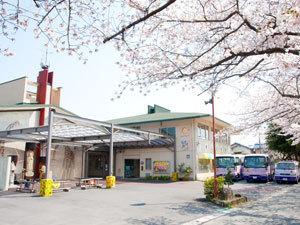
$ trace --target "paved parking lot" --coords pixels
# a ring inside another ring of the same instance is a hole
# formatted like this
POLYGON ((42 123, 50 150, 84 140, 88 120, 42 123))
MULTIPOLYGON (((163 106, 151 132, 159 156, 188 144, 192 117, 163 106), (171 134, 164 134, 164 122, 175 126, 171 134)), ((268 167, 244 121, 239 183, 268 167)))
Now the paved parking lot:
POLYGON ((68 193, 56 193, 52 198, 45 198, 35 197, 29 194, 24 194, 0 195, 0 215, 5 215, 5 217, 1 216, 0 225, 14 225, 12 224, 33 225, 48 224, 55 225, 70 224, 74 225, 113 224, 144 224, 148 225, 169 224, 181 224, 185 223, 194 224, 200 224, 204 222, 211 224, 218 224, 224 221, 228 221, 222 224, 229 224, 233 223, 233 218, 240 220, 239 215, 246 219, 242 224, 254 224, 246 221, 248 217, 253 218, 260 210, 250 211, 256 209, 253 205, 258 204, 264 214, 268 212, 268 219, 270 220, 275 212, 278 213, 282 209, 282 213, 292 206, 294 211, 290 216, 294 215, 294 219, 290 220, 300 222, 300 214, 299 210, 300 206, 299 185, 287 186, 289 185, 279 185, 271 183, 267 184, 249 184, 242 182, 233 185, 233 189, 250 197, 253 201, 244 205, 241 211, 231 210, 225 210, 204 201, 198 201, 203 197, 203 189, 202 182, 153 183, 146 183, 126 182, 118 185, 114 188, 110 190, 102 189, 78 190, 73 190, 68 193), (277 194, 282 201, 280 206, 276 206, 276 211, 268 211, 268 205, 267 201, 272 201, 276 202, 276 198, 271 197, 268 199, 265 198, 277 194), (292 198, 297 189, 297 199, 292 198), (202 222, 195 222, 198 218, 203 218, 202 222), (257 202, 253 202, 261 199, 266 199, 265 201, 257 202), (289 192, 292 187, 293 192, 289 192), (290 205, 285 205, 290 201, 290 205), (284 200, 287 195, 288 199, 284 200), (231 214, 235 216, 228 216, 231 214))
POLYGON ((204 224, 211 225, 217 224, 220 225, 225 225, 230 224, 234 225, 253 224, 276 225, 300 225, 300 185, 281 185, 279 190, 277 185, 270 184, 266 187, 266 191, 262 191, 261 197, 257 201, 251 202, 240 207, 235 209, 230 210, 224 215, 211 220, 204 224), (271 191, 273 186, 277 187, 276 191, 271 191))

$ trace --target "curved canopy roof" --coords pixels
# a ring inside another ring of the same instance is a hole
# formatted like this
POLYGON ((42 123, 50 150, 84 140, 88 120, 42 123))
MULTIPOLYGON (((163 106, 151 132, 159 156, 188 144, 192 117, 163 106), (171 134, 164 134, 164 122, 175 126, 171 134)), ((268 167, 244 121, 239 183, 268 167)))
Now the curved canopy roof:
MULTIPOLYGON (((91 146, 108 146, 110 141, 112 126, 113 128, 113 136, 114 148, 135 148, 158 147, 168 147, 173 145, 173 141, 171 138, 161 134, 129 128, 117 125, 111 123, 98 121, 75 116, 53 113, 53 123, 51 127, 52 135, 52 143, 56 145, 68 145, 91 146)), ((30 127, 21 129, 2 131, 0 131, 0 140, 5 141, 14 141, 19 140, 29 142, 36 142, 43 143, 47 141, 49 129, 50 128, 47 124, 46 126, 34 127, 30 127)))

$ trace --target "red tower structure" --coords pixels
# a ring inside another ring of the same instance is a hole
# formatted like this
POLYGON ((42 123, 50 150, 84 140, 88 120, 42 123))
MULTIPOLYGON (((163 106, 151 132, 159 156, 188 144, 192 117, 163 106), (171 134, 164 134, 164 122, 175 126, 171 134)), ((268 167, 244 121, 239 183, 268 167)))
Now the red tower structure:
MULTIPOLYGON (((37 80, 38 85, 36 99, 38 104, 51 104, 51 100, 53 81, 53 72, 49 72, 47 66, 43 66, 42 68, 43 70, 39 72, 39 74, 37 80), (47 93, 49 90, 50 92, 51 93, 47 93), (50 85, 50 90, 48 88, 50 85), (47 99, 47 95, 48 97, 50 99, 47 99)), ((36 148, 35 167, 35 177, 38 178, 39 176, 40 163, 41 153, 41 144, 37 144, 36 148)), ((45 124, 45 112, 46 108, 45 107, 40 110, 39 121, 39 126, 44 126, 45 124)))

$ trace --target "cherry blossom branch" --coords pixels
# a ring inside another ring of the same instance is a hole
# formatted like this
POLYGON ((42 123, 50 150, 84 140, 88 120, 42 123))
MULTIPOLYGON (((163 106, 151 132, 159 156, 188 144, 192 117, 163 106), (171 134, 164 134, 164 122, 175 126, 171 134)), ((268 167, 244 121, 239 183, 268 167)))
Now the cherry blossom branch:
POLYGON ((175 0, 168 0, 165 4, 155 10, 154 10, 146 15, 147 16, 142 17, 126 26, 116 33, 108 37, 103 40, 103 43, 105 43, 111 40, 120 35, 125 33, 127 30, 144 21, 145 21, 151 17, 164 10, 177 1, 175 0))
POLYGON ((68 0, 68 15, 67 30, 67 35, 68 47, 70 50, 70 31, 71 15, 71 10, 72 12, 71 4, 71 0, 68 0))
POLYGON ((287 94, 283 92, 285 91, 280 91, 280 90, 276 85, 269 81, 263 79, 259 77, 255 77, 256 79, 261 81, 272 86, 282 97, 291 98, 300 99, 300 95, 298 93, 297 95, 291 94, 287 94))
POLYGON ((290 49, 275 47, 276 48, 272 48, 263 50, 258 50, 260 51, 255 50, 247 52, 232 53, 231 55, 220 60, 215 63, 208 66, 204 67, 197 71, 189 74, 185 74, 184 76, 188 77, 192 77, 196 75, 201 72, 211 69, 215 67, 221 66, 222 64, 231 60, 238 56, 242 57, 246 57, 262 55, 267 54, 267 55, 274 54, 278 54, 276 53, 283 54, 288 54, 299 55, 300 50, 294 49, 290 49))
POLYGON ((50 11, 49 9, 45 15, 44 15, 40 21, 37 26, 40 26, 49 15, 57 6, 66 1, 67 0, 61 0, 58 2, 50 8, 50 11))

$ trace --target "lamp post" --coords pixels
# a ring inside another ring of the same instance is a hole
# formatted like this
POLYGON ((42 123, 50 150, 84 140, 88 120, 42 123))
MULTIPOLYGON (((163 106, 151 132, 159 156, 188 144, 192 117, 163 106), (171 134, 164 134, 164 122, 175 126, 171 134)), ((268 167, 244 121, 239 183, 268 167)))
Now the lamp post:
POLYGON ((215 131, 215 120, 214 103, 214 92, 212 92, 212 95, 211 100, 207 101, 205 101, 205 104, 212 104, 212 121, 213 139, 213 152, 214 158, 213 163, 214 181, 214 190, 213 195, 214 193, 214 198, 216 198, 218 194, 218 188, 216 172, 216 148, 215 131))

